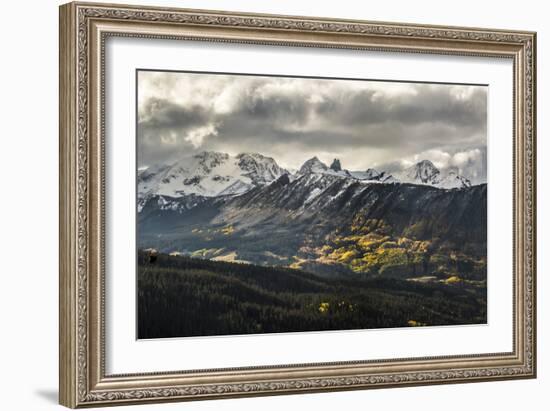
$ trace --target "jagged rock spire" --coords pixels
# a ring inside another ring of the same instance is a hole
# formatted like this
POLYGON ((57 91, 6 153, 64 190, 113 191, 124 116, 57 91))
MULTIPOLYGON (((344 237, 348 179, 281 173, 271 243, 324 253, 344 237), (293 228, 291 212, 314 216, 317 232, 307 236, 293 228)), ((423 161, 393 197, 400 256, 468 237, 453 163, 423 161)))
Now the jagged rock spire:
POLYGON ((330 170, 331 169, 338 172, 342 170, 340 160, 335 158, 330 166, 330 170))

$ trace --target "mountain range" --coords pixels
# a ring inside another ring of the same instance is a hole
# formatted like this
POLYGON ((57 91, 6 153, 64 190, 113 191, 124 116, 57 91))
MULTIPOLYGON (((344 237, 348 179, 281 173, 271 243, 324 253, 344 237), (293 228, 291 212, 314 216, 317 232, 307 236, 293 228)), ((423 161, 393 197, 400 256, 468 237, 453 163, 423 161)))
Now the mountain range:
POLYGON ((472 182, 459 174, 457 169, 450 169, 444 174, 430 160, 424 160, 395 175, 369 168, 363 171, 350 171, 342 168, 340 160, 335 159, 329 167, 316 157, 306 160, 298 170, 293 173, 278 165, 274 159, 258 153, 241 153, 235 156, 218 152, 203 152, 187 157, 169 165, 157 165, 138 171, 138 205, 140 210, 149 197, 156 195, 178 197, 193 194, 207 197, 240 195, 254 188, 271 183, 286 174, 292 180, 312 173, 335 176, 356 181, 387 183, 407 183, 429 185, 445 189, 470 187, 472 182))
POLYGON ((445 281, 451 277, 484 282, 486 269, 486 240, 487 184, 473 186, 454 169, 443 173, 427 159, 394 176, 379 170, 349 171, 336 158, 329 167, 316 157, 307 160, 297 171, 292 173, 279 166, 274 159, 258 154, 241 154, 234 156, 222 153, 205 152, 179 161, 172 165, 149 168, 138 173, 138 247, 155 248, 163 252, 216 260, 291 267, 326 276, 353 275, 416 278, 425 277, 445 281))

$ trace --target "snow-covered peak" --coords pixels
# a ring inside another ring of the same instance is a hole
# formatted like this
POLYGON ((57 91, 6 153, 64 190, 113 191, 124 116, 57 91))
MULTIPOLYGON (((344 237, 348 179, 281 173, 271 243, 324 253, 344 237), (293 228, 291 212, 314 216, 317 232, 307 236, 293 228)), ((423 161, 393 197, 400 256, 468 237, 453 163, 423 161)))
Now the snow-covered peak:
POLYGON ((339 160, 335 159, 329 167, 315 156, 304 163, 294 177, 299 177, 304 175, 313 174, 319 174, 336 176, 341 177, 348 178, 352 177, 349 171, 342 168, 339 160))
POLYGON ((288 171, 278 165, 273 158, 264 156, 258 153, 241 153, 236 156, 238 160, 238 164, 241 169, 245 171, 245 175, 250 178, 255 185, 265 185, 275 180, 284 174, 288 174, 288 171))
POLYGON ((454 168, 441 171, 429 160, 424 160, 401 172, 392 175, 385 171, 380 171, 370 168, 365 171, 350 171, 343 169, 339 160, 335 159, 329 167, 316 157, 307 160, 297 172, 291 175, 288 171, 278 165, 274 159, 258 153, 241 153, 235 156, 219 152, 207 151, 187 156, 169 165, 153 165, 138 171, 138 205, 155 195, 176 198, 192 195, 205 197, 224 196, 236 196, 247 192, 256 187, 265 186, 277 181, 282 184, 301 179, 311 184, 314 179, 319 187, 329 182, 343 179, 368 183, 394 183, 398 182, 429 185, 446 189, 470 187, 472 182, 460 175, 458 169, 454 168))
POLYGON ((328 171, 328 167, 315 156, 315 157, 312 158, 306 161, 301 167, 298 172, 298 174, 321 173, 328 171))
POLYGON ((155 195, 160 195, 176 197, 192 194, 208 197, 223 195, 236 195, 241 194, 256 186, 268 184, 288 172, 276 164, 275 159, 254 153, 242 153, 236 156, 232 156, 226 153, 207 151, 185 157, 170 165, 152 166, 138 173, 138 199, 145 199, 155 195))
POLYGON ((448 189, 453 188, 462 188, 471 186, 471 182, 466 178, 459 174, 459 170, 455 167, 450 168, 446 170, 440 171, 430 160, 422 160, 409 168, 398 174, 398 181, 416 184, 432 185, 436 187, 448 189))
POLYGON ((411 182, 418 183, 435 185, 440 182, 440 170, 429 160, 422 160, 406 170, 404 175, 407 182, 411 182))
POLYGON ((471 187, 471 181, 463 176, 459 174, 458 168, 454 167, 448 170, 442 178, 438 186, 442 188, 450 189, 451 188, 458 188, 471 187))

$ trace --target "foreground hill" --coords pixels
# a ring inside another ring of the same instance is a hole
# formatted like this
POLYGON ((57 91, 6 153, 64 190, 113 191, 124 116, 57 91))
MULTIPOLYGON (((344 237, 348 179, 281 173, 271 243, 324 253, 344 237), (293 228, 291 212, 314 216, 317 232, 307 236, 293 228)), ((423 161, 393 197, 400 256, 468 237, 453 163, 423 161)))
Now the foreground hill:
POLYGON ((486 283, 471 281, 442 281, 427 283, 384 278, 366 279, 326 279, 297 269, 258 266, 161 255, 151 260, 148 253, 140 252, 138 256, 138 338, 153 338, 331 330, 340 330, 435 325, 486 324, 486 283))

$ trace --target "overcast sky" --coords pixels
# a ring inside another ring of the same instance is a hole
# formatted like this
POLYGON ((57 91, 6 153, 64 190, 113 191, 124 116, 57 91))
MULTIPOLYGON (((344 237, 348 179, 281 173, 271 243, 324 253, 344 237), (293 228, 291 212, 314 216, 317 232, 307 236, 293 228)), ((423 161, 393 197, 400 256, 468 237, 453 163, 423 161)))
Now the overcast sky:
POLYGON ((486 182, 486 168, 487 90, 485 86, 475 86, 316 79, 139 71, 138 79, 138 167, 161 163, 170 163, 184 156, 206 150, 219 151, 235 154, 242 152, 257 152, 274 158, 282 167, 297 168, 306 160, 314 156, 329 164, 335 158, 339 158, 344 169, 364 170, 370 167, 393 170, 405 168, 422 159, 428 159, 441 168, 455 166, 475 183, 486 182))

